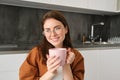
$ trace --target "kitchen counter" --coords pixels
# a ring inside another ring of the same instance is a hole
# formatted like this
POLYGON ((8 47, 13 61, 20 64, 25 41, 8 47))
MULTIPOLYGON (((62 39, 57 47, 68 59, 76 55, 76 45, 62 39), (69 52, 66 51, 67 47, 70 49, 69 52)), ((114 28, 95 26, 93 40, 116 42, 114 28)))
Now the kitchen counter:
POLYGON ((98 48, 119 48, 120 47, 120 43, 109 43, 111 44, 107 43, 102 44, 98 43, 93 44, 89 43, 82 43, 80 44, 74 44, 73 46, 77 48, 93 48, 91 49, 95 48, 93 49, 98 48))
MULTIPOLYGON (((0 54, 15 54, 28 53, 29 49, 30 50, 35 46, 37 45, 20 45, 22 46, 18 45, 14 44, 15 45, 8 44, 10 45, 0 45, 0 54)), ((120 44, 76 44, 78 45, 75 44, 73 45, 76 49, 81 50, 100 50, 113 49, 119 49, 120 48, 120 44)))
POLYGON ((120 44, 88 44, 90 45, 86 44, 82 44, 80 45, 75 45, 76 48, 80 50, 102 50, 115 49, 120 49, 120 44))
POLYGON ((11 54, 25 54, 29 52, 29 50, 20 50, 16 51, 0 51, 0 55, 4 55, 11 54))
POLYGON ((16 51, 29 50, 33 48, 33 47, 37 45, 38 44, 20 44, 22 45, 14 44, 7 44, 3 45, 0 45, 0 51, 16 51))

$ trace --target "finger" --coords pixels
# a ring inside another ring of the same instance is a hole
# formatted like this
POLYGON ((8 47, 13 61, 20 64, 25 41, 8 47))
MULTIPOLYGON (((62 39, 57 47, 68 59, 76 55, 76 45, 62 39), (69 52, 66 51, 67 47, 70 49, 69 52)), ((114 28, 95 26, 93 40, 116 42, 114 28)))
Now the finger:
POLYGON ((59 57, 53 56, 50 60, 51 65, 52 64, 58 59, 59 59, 59 57))
POLYGON ((51 56, 47 61, 47 67, 48 67, 52 65, 54 64, 52 63, 55 63, 58 59, 59 61, 59 57, 53 56, 51 56))
POLYGON ((52 68, 61 63, 61 61, 58 57, 57 60, 56 60, 52 63, 50 67, 52 68))
POLYGON ((47 59, 50 57, 48 56, 50 55, 46 54, 47 59))
POLYGON ((71 52, 71 48, 67 48, 69 49, 66 51, 71 52))
POLYGON ((56 70, 57 70, 57 69, 60 65, 61 62, 60 59, 56 61, 52 64, 48 66, 48 70, 52 72, 56 70))
POLYGON ((72 52, 71 51, 67 59, 67 64, 71 64, 74 60, 75 58, 75 54, 72 52))
POLYGON ((72 57, 70 55, 67 59, 67 64, 70 64, 72 60, 72 57))
POLYGON ((71 64, 72 62, 72 60, 68 59, 67 62, 67 64, 71 64))
POLYGON ((49 65, 53 63, 52 59, 53 61, 55 57, 56 56, 50 56, 52 57, 49 56, 47 60, 47 65, 49 65))
POLYGON ((51 68, 51 70, 49 71, 53 72, 57 70, 60 66, 60 64, 56 65, 55 67, 51 68))

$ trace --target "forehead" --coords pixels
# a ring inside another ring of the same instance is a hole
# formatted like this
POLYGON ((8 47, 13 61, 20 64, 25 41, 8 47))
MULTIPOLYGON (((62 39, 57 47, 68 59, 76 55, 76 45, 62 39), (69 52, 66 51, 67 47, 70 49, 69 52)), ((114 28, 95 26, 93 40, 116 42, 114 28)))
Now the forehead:
POLYGON ((59 25, 60 26, 65 26, 62 24, 63 23, 55 19, 51 18, 50 19, 46 19, 43 26, 45 28, 51 28, 59 25))

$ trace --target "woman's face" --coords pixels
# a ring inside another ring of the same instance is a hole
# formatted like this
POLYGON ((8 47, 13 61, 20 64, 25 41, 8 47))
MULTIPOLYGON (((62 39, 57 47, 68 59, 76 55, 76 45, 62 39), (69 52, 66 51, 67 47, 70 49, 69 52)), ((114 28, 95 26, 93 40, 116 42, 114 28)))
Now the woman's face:
POLYGON ((50 43, 56 47, 59 48, 63 46, 63 42, 65 38, 65 34, 67 33, 67 30, 61 22, 55 19, 51 18, 46 20, 45 21, 43 26, 44 30, 44 35, 49 43, 50 43))

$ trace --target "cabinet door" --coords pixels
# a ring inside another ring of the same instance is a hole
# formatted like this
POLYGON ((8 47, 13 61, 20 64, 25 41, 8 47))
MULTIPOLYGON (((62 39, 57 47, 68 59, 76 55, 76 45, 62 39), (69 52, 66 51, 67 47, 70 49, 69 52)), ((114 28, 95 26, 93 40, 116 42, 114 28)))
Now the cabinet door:
POLYGON ((107 50, 88 50, 80 51, 82 54, 84 58, 85 66, 85 80, 120 80, 120 68, 119 70, 120 66, 120 49, 107 49, 109 50, 105 49, 107 50))
POLYGON ((120 80, 120 49, 109 49, 107 50, 101 50, 100 54, 99 55, 100 59, 99 64, 99 73, 100 75, 99 80, 120 80))
POLYGON ((25 59, 27 55, 27 53, 23 53, 19 54, 15 53, 17 54, 8 54, 0 55, 0 80, 18 80, 19 70, 19 69, 21 65, 25 59))
POLYGON ((83 8, 87 8, 87 1, 89 0, 51 0, 51 4, 59 5, 64 6, 70 7, 83 8))
POLYGON ((116 11, 117 7, 117 0, 88 0, 88 8, 91 9, 96 10, 109 11, 116 11))
POLYGON ((84 80, 100 80, 99 77, 99 52, 101 51, 97 50, 83 50, 85 51, 80 51, 84 58, 85 68, 85 75, 84 80))

